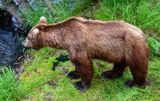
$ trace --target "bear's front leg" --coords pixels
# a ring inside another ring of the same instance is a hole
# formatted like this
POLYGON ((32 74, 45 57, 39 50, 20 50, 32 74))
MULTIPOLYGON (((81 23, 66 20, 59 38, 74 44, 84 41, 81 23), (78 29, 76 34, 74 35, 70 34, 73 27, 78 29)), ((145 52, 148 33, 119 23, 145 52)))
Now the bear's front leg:
POLYGON ((73 62, 75 65, 77 69, 77 74, 80 75, 82 81, 77 82, 75 83, 75 87, 81 91, 84 91, 90 86, 93 75, 93 71, 92 64, 91 60, 90 60, 86 58, 87 59, 75 59, 73 62))
POLYGON ((70 57, 71 60, 73 64, 74 64, 76 69, 75 72, 73 72, 69 73, 73 76, 80 76, 81 80, 81 81, 75 83, 75 87, 80 90, 83 91, 84 91, 90 86, 93 75, 93 71, 91 58, 89 58, 86 51, 81 48, 76 49, 75 47, 70 47, 69 51, 70 57))

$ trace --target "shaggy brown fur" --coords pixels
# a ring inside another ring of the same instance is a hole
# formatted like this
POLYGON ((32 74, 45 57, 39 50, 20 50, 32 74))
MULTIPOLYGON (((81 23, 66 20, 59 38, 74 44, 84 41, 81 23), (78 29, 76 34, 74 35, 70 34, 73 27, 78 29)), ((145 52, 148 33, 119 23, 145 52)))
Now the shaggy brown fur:
POLYGON ((122 75, 126 66, 129 66, 134 79, 133 81, 128 81, 126 86, 132 86, 136 84, 139 85, 144 85, 147 74, 148 66, 148 60, 149 50, 145 41, 145 36, 141 30, 134 26, 123 21, 107 21, 91 20, 87 20, 81 17, 73 17, 69 19, 59 23, 53 24, 47 24, 46 18, 42 17, 39 24, 32 28, 28 35, 24 44, 24 46, 39 49, 43 47, 51 47, 55 48, 66 49, 70 56, 71 61, 75 64, 76 69, 67 75, 71 78, 76 78, 81 77, 82 81, 77 83, 76 86, 81 90, 86 88, 90 85, 93 76, 92 59, 100 59, 105 60, 114 64, 113 70, 104 72, 103 76, 110 79, 118 77, 122 75))

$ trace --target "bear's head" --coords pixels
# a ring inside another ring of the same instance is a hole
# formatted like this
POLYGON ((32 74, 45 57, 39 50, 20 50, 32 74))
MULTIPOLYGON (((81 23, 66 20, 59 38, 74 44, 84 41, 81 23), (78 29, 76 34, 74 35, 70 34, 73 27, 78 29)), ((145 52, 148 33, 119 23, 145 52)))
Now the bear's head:
POLYGON ((32 48, 37 50, 43 47, 43 46, 39 37, 40 37, 41 33, 39 29, 38 30, 38 26, 43 25, 47 25, 47 19, 45 17, 41 17, 39 21, 39 24, 32 28, 28 34, 28 35, 23 43, 22 43, 24 47, 28 48, 32 48))

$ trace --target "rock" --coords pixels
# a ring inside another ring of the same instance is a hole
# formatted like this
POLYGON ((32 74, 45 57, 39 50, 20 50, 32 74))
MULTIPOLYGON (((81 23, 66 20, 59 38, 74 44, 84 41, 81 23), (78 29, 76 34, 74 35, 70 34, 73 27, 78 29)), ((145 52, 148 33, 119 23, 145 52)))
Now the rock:
POLYGON ((7 31, 1 28, 0 29, 0 59, 1 57, 0 63, 1 67, 3 65, 13 65, 14 63, 15 62, 16 62, 21 52, 22 46, 23 45, 19 45, 21 44, 17 42, 17 39, 16 34, 14 37, 14 33, 7 31))
POLYGON ((22 34, 26 34, 22 27, 21 23, 19 23, 17 19, 9 13, 7 11, 3 10, 1 10, 0 13, 0 66, 1 66, 0 68, 2 68, 2 66, 9 66, 7 65, 14 67, 16 63, 17 66, 16 60, 17 62, 18 58, 22 55, 23 48, 20 41, 22 35, 24 36, 26 36, 22 34))

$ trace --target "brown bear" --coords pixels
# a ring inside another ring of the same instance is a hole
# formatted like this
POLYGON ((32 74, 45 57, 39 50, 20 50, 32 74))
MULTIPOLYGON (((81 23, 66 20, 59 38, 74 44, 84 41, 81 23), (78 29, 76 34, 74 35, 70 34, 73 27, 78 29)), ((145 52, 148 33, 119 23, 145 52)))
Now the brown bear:
POLYGON ((44 47, 49 47, 62 49, 66 49, 69 53, 70 59, 75 66, 75 71, 71 71, 67 76, 73 79, 74 78, 79 78, 79 77, 83 80, 75 83, 76 88, 80 90, 84 90, 90 86, 93 76, 92 59, 98 59, 105 60, 111 63, 114 63, 113 70, 106 71, 102 74, 106 79, 111 79, 122 76, 123 73, 126 67, 129 66, 134 80, 130 80, 125 83, 125 85, 131 87, 135 85, 142 86, 145 84, 148 68, 148 63, 149 49, 145 41, 145 35, 141 30, 134 26, 130 24, 123 21, 110 21, 88 20, 81 17, 73 17, 64 21, 58 23, 52 24, 47 24, 47 20, 45 17, 41 17, 39 23, 31 29, 25 41, 23 46, 33 48, 37 50, 44 47))

